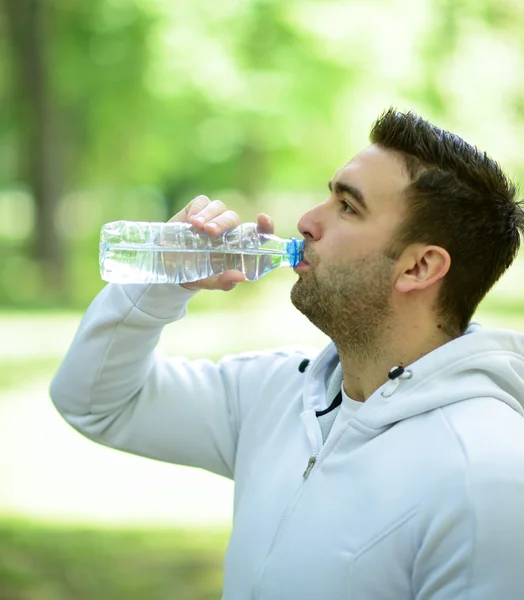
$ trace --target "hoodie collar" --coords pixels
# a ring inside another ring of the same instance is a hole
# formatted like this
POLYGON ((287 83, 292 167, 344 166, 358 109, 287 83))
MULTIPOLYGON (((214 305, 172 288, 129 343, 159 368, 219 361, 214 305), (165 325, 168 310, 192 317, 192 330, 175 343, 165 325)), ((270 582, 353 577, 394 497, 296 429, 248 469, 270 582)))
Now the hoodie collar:
MULTIPOLYGON (((485 330, 477 323, 472 323, 464 335, 445 344, 406 367, 375 391, 366 401, 354 418, 364 426, 372 430, 380 430, 404 419, 457 402, 482 397, 491 397, 504 402, 524 417, 524 335, 507 330, 485 330)), ((304 393, 305 408, 319 410, 326 398, 319 396, 321 386, 325 396, 324 372, 336 352, 336 348, 332 342, 319 355, 308 370, 309 388, 313 394, 304 393)), ((345 412, 343 403, 340 411, 345 412)))

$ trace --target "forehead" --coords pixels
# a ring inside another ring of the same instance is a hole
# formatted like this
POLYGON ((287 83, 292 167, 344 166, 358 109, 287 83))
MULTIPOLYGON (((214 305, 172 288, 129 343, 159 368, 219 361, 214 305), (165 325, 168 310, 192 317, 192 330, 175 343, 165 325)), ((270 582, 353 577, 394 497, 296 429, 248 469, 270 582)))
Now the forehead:
POLYGON ((394 201, 397 205, 410 181, 409 176, 402 158, 399 154, 386 150, 376 145, 371 145, 356 155, 345 165, 338 170, 334 177, 334 181, 345 182, 358 188, 362 193, 371 211, 375 208, 383 208, 394 201))

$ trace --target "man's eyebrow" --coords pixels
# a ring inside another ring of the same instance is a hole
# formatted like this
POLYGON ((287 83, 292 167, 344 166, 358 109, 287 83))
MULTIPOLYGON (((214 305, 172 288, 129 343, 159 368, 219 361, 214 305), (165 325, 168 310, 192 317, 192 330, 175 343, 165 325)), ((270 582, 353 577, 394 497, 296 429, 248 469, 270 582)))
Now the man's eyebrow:
POLYGON ((334 185, 332 179, 328 184, 329 189, 332 193, 334 188, 336 194, 341 194, 346 193, 352 196, 355 201, 367 212, 370 212, 363 195, 361 191, 357 188, 349 184, 343 182, 337 181, 334 185))

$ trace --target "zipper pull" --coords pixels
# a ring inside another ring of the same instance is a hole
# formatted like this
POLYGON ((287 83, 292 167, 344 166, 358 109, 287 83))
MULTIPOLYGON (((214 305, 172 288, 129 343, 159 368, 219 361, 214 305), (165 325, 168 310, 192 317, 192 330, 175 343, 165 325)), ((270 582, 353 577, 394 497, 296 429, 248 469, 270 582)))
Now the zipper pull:
POLYGON ((308 462, 308 463, 307 467, 303 475, 304 479, 307 479, 313 467, 316 462, 317 458, 316 456, 311 456, 308 462))

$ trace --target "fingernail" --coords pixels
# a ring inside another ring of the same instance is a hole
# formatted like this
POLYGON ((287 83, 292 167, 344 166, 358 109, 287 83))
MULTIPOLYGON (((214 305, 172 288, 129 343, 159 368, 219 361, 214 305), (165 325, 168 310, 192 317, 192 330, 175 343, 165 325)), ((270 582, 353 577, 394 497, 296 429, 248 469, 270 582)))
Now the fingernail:
POLYGON ((203 224, 204 222, 204 218, 202 217, 193 217, 193 221, 200 223, 198 224, 203 224))
POLYGON ((207 226, 210 230, 215 231, 217 230, 218 226, 214 223, 208 223, 207 226))

